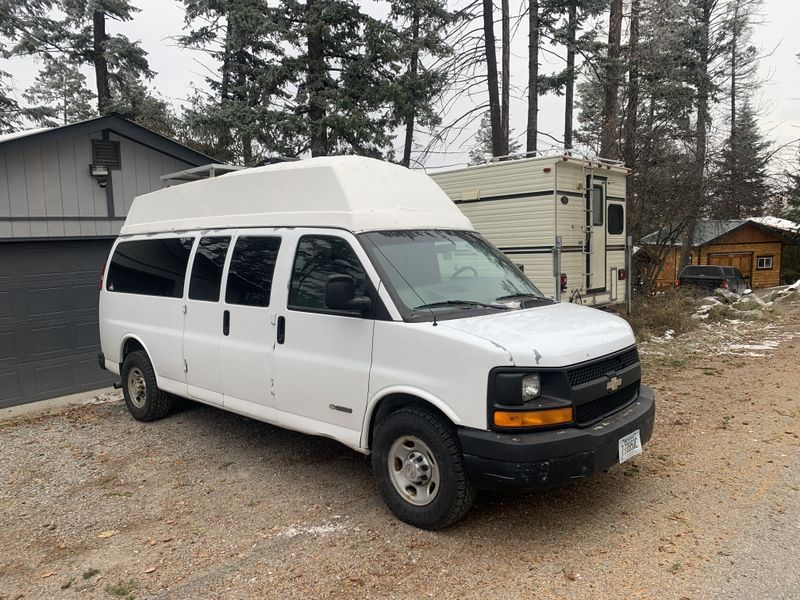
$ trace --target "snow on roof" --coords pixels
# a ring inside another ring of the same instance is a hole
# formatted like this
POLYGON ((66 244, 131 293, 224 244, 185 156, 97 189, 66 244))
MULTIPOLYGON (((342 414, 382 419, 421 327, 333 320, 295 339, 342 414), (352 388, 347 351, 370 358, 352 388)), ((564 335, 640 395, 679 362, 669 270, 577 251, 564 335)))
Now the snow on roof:
POLYGON ((770 216, 763 217, 753 217, 748 220, 765 226, 790 232, 800 232, 800 224, 794 222, 789 220, 770 216))
POLYGON ((241 170, 218 177, 167 188, 137 197, 121 230, 122 235, 232 227, 270 227, 293 226, 332 227, 356 231, 435 228, 472 230, 473 226, 429 176, 387 162, 356 156, 314 158, 241 170))
POLYGON ((9 133, 4 134, 0 134, 0 143, 8 141, 19 138, 37 134, 47 130, 52 129, 49 127, 41 127, 9 133))

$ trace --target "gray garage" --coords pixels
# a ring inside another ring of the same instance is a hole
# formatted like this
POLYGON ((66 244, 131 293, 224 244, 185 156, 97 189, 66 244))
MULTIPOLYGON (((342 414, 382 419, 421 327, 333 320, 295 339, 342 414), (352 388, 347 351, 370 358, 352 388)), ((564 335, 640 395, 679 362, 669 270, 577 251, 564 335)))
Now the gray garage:
POLYGON ((100 273, 110 247, 135 196, 161 188, 162 175, 214 162, 211 158, 113 114, 68 126, 0 136, 0 408, 104 386, 112 382, 108 374, 100 369, 97 362, 98 343, 97 312, 100 273))

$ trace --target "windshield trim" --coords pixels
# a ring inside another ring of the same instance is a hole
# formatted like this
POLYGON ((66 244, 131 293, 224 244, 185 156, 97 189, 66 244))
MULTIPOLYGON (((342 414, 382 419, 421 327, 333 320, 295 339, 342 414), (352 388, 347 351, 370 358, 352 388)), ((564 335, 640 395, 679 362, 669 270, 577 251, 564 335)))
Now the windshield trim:
MULTIPOLYGON (((508 265, 530 281, 527 277, 510 259, 475 230, 460 229, 425 228, 409 230, 394 229, 377 230, 358 233, 356 237, 367 255, 373 267, 379 275, 382 287, 387 291, 396 309, 404 322, 414 323, 444 321, 493 314, 501 314, 507 312, 491 306, 473 306, 455 305, 451 308, 437 307, 433 309, 424 308, 414 309, 406 306, 401 300, 381 262, 375 255, 380 251, 369 235, 398 231, 420 232, 429 231, 448 233, 469 233, 479 239, 497 252, 508 265)), ((534 283, 530 282, 537 291, 541 292, 534 283)))

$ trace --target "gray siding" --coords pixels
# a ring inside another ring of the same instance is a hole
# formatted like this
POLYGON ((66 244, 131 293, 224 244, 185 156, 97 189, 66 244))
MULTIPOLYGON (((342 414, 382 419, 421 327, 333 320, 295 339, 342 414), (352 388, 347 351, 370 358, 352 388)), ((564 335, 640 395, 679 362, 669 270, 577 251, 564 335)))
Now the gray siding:
POLYGON ((92 132, 59 139, 55 142, 30 145, 24 149, 5 152, 0 144, 0 239, 115 236, 118 232, 135 197, 161 188, 161 175, 196 166, 112 132, 109 139, 120 142, 121 170, 112 170, 110 184, 113 194, 113 216, 109 215, 107 193, 88 172, 92 160, 91 139, 102 139, 102 129, 92 132))

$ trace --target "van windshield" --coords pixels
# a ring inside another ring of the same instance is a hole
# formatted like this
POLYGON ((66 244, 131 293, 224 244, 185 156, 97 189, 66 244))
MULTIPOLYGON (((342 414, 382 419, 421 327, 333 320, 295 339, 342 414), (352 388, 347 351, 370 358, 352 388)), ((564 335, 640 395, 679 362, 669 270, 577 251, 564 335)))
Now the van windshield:
POLYGON ((473 231, 408 230, 404 231, 384 231, 361 234, 367 241, 364 245, 373 260, 382 272, 384 282, 404 316, 450 313, 467 316, 472 311, 497 311, 530 306, 530 302, 551 302, 499 251, 473 231))

